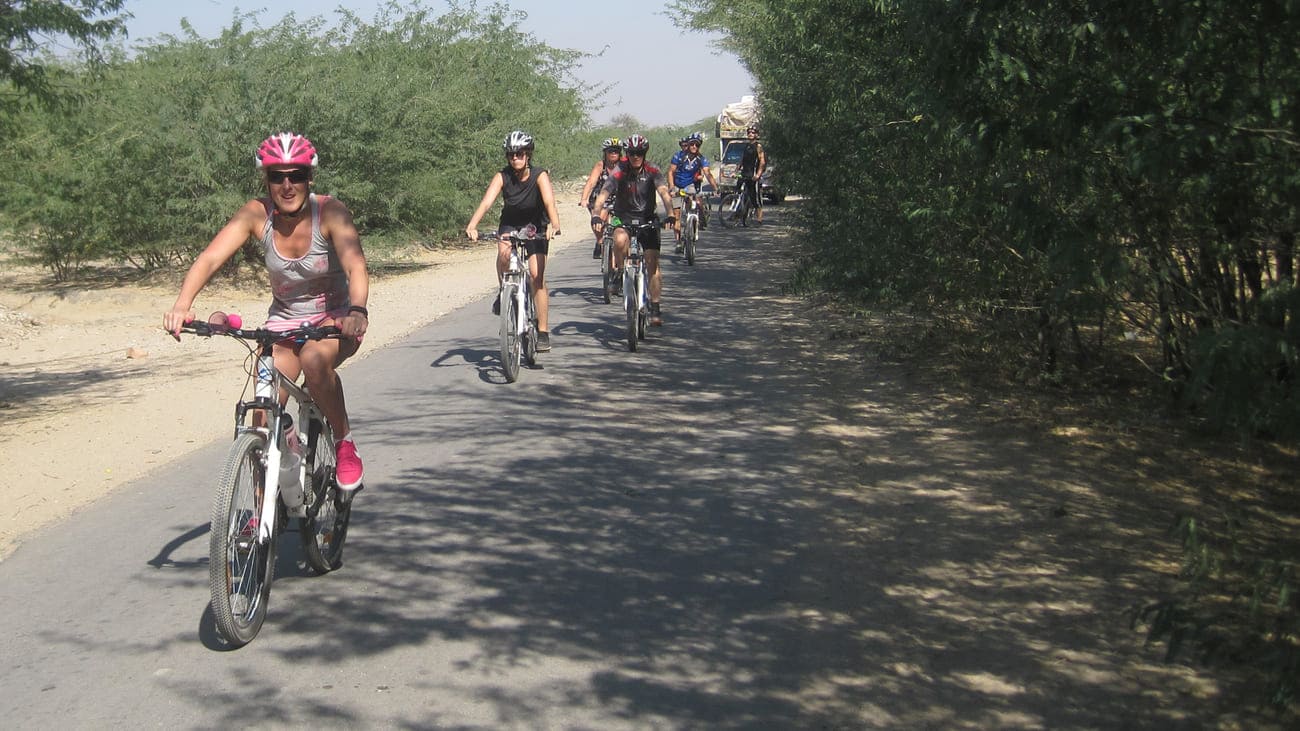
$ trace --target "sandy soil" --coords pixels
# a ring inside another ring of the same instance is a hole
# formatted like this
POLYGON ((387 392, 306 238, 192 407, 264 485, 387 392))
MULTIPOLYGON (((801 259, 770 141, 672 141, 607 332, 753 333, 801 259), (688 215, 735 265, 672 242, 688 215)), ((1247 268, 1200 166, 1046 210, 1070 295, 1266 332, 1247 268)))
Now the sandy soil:
MULTIPOLYGON (((66 516, 123 484, 230 433, 234 405, 244 385, 238 374, 245 351, 190 337, 178 343, 161 330, 162 314, 174 301, 182 271, 160 284, 53 287, 42 270, 0 266, 0 415, 0 473, 10 477, 0 487, 0 560, 11 553, 25 535, 66 516)), ((361 351, 349 363, 364 358, 416 329, 494 290, 493 243, 468 244, 462 248, 423 252, 396 267, 373 266, 369 308, 374 315, 361 351)), ((212 311, 236 312, 257 323, 264 317, 269 300, 265 287, 214 282, 201 293, 194 310, 201 317, 212 311)), ((559 193, 563 235, 552 243, 552 254, 589 244, 588 213, 572 203, 577 194, 559 193)))

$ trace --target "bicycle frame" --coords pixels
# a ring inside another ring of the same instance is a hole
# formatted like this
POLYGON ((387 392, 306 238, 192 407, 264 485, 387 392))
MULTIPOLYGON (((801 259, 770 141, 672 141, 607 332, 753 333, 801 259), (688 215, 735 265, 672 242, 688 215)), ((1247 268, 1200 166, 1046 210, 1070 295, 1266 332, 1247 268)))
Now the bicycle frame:
POLYGON ((525 244, 526 240, 512 238, 512 246, 509 264, 503 280, 503 287, 509 289, 508 295, 516 302, 517 330, 521 335, 527 331, 532 309, 530 294, 530 274, 526 264, 527 260, 525 244))
POLYGON ((271 539, 278 502, 283 498, 291 516, 304 517, 315 494, 305 488, 307 458, 299 463, 298 490, 294 495, 281 495, 279 468, 283 452, 284 417, 288 411, 287 405, 280 405, 278 391, 282 388, 298 405, 298 438, 302 439, 302 430, 314 419, 324 420, 324 416, 304 388, 286 378, 275 367, 270 343, 259 348, 255 378, 254 400, 240 402, 236 407, 236 436, 244 432, 260 433, 266 440, 266 464, 264 474, 264 491, 258 528, 258 543, 265 543, 271 539), (249 410, 262 411, 266 416, 266 426, 253 426, 245 423, 249 410))
POLYGON ((639 312, 647 307, 648 303, 647 297, 644 255, 644 251, 637 235, 631 235, 629 242, 629 252, 624 264, 624 299, 625 311, 639 312))
MULTIPOLYGON (((274 365, 273 345, 284 336, 265 330, 247 330, 196 323, 188 326, 189 331, 202 335, 222 334, 257 342, 253 399, 237 402, 234 434, 236 438, 243 433, 256 433, 266 441, 262 505, 259 517, 257 542, 264 545, 271 539, 275 524, 277 505, 282 499, 290 516, 305 517, 312 508, 315 496, 313 491, 306 489, 307 469, 313 455, 306 455, 299 465, 298 490, 292 495, 282 495, 280 488, 280 466, 284 447, 281 436, 284 432, 284 418, 290 408, 280 403, 279 392, 282 388, 297 405, 298 438, 302 439, 313 421, 325 422, 325 417, 306 389, 285 377, 274 365), (250 410, 264 413, 266 424, 258 426, 247 423, 250 410)), ((337 328, 313 328, 318 337, 337 336, 337 328)), ((305 450, 315 445, 303 444, 305 450)))

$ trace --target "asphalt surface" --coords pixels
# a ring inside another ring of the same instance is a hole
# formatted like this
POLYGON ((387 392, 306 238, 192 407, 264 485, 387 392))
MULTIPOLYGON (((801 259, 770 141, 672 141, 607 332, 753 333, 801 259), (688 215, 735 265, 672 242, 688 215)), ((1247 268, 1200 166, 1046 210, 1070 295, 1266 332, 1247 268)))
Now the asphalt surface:
POLYGON ((301 566, 296 533, 283 536, 268 620, 252 644, 231 652, 216 633, 207 606, 207 531, 213 484, 227 445, 214 444, 113 494, 28 541, 0 567, 0 710, 5 728, 353 727, 474 729, 1160 727, 1186 720, 1116 659, 1107 595, 1084 556, 1050 558, 1060 546, 1042 527, 1047 511, 1020 512, 997 495, 1001 483, 1031 480, 1045 493, 1080 476, 1036 457, 1033 443, 970 433, 882 371, 826 356, 799 302, 780 296, 790 234, 779 222, 789 208, 769 210, 769 225, 751 230, 705 230, 696 267, 667 255, 664 320, 635 355, 623 343, 621 307, 600 302, 598 264, 581 245, 550 261, 552 350, 513 384, 504 383, 489 300, 479 301, 344 369, 349 405, 368 474, 357 500, 341 570, 318 578, 301 566))

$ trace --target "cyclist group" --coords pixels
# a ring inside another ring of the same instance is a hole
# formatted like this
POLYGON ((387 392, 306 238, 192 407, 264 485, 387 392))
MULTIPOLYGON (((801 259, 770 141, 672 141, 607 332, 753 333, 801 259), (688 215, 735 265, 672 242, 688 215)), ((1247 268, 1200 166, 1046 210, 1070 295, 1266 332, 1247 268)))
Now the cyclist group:
MULTIPOLYGON (((273 351, 275 367, 292 381, 301 375, 336 435, 338 489, 348 493, 362 486, 364 469, 352 435, 338 367, 358 350, 368 325, 369 270, 349 208, 336 198, 311 192, 319 156, 312 142, 302 135, 286 132, 265 138, 255 152, 255 167, 262 173, 267 195, 246 202, 230 219, 189 267, 174 305, 164 313, 164 329, 178 340, 182 325, 194 319, 193 302, 215 274, 250 239, 259 241, 270 282, 272 299, 265 328, 284 332, 303 324, 337 326, 344 338, 276 343, 273 351)), ((640 134, 604 140, 601 159, 594 165, 578 202, 591 212, 591 226, 597 240, 594 258, 600 258, 600 239, 605 226, 613 227, 614 265, 620 267, 630 248, 629 228, 639 229, 649 283, 651 325, 662 325, 659 227, 643 225, 657 222, 656 195, 669 215, 660 222, 680 235, 681 228, 668 183, 698 198, 702 180, 719 187, 700 148, 703 136, 697 132, 682 139, 666 173, 646 160, 650 141, 640 134)), ((561 236, 550 172, 533 165, 534 139, 518 129, 503 141, 506 165, 493 176, 464 233, 472 240, 480 238, 476 227, 499 195, 504 201, 497 229, 498 247, 496 266, 498 280, 508 264, 510 249, 508 234, 530 227, 538 233, 527 249, 538 322, 537 351, 550 350, 545 272, 549 238, 561 236)), ((740 184, 752 186, 753 200, 759 200, 756 184, 765 162, 756 129, 749 129, 750 143, 743 158, 740 184)))

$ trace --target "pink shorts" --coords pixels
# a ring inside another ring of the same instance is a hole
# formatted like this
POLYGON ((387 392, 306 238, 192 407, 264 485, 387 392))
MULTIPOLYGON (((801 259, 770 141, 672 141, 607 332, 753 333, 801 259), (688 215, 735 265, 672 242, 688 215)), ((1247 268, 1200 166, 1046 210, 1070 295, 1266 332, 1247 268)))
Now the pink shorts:
POLYGON ((336 320, 350 314, 347 307, 307 316, 284 319, 268 319, 264 326, 268 330, 275 332, 286 332, 305 325, 312 326, 318 326, 328 320, 336 320))

